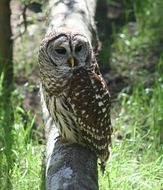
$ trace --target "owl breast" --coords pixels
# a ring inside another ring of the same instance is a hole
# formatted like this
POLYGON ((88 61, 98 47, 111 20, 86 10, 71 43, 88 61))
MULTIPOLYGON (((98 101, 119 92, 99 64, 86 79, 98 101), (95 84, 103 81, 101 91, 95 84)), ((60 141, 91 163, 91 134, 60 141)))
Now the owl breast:
POLYGON ((80 142, 80 139, 79 134, 80 134, 75 115, 73 113, 72 109, 67 100, 67 96, 65 93, 61 95, 63 96, 57 97, 53 96, 49 97, 47 102, 46 103, 49 111, 59 132, 59 133, 62 138, 70 143, 73 143, 80 142))
POLYGON ((96 153, 101 160, 101 162, 106 162, 109 156, 109 152, 108 147, 111 142, 111 138, 112 130, 110 119, 110 96, 105 84, 101 76, 94 73, 83 68, 78 68, 80 69, 75 70, 69 83, 69 87, 61 96, 56 98, 55 96, 50 97, 47 103, 49 111, 54 120, 59 132, 63 139, 71 143, 77 143, 88 146, 92 151, 96 153))
POLYGON ((41 78, 41 82, 44 89, 49 95, 50 96, 60 97, 63 93, 69 89, 69 84, 72 76, 72 72, 68 70, 67 72, 60 71, 56 69, 52 68, 51 70, 47 70, 45 73, 45 69, 40 69, 41 78))

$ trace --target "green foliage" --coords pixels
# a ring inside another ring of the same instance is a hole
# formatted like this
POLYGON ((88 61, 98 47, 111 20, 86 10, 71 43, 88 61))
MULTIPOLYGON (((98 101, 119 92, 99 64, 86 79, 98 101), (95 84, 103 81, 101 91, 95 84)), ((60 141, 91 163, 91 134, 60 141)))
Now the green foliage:
POLYGON ((38 144, 37 136, 32 133, 32 129, 34 122, 34 118, 32 118, 29 112, 25 112, 21 107, 17 98, 15 92, 13 92, 10 98, 6 97, 6 90, 2 86, 3 76, 1 76, 0 85, 0 100, 1 98, 0 105, 0 139, 0 189, 4 190, 11 189, 15 190, 36 189, 40 189, 42 177, 41 171, 42 169, 42 162, 43 158, 42 158, 44 147, 38 144))
POLYGON ((163 143, 162 139, 163 111, 163 101, 162 97, 163 91, 163 76, 153 85, 153 87, 144 89, 142 85, 136 86, 131 97, 127 94, 121 94, 120 98, 121 106, 121 110, 117 116, 113 124, 115 128, 115 135, 117 135, 117 140, 114 140, 113 145, 113 154, 111 159, 108 165, 105 176, 100 178, 100 190, 110 189, 108 187, 113 190, 134 190, 138 189, 145 190, 161 190, 163 182, 162 180, 163 172, 163 162, 162 151, 161 147, 163 143))
MULTIPOLYGON (((133 60, 132 54, 138 55, 142 52, 148 49, 156 49, 157 46, 161 46, 163 39, 163 33, 162 35, 163 27, 163 14, 162 10, 163 8, 163 4, 162 0, 158 0, 154 1, 150 0, 142 0, 144 1, 136 0, 133 1, 129 0, 107 0, 105 3, 106 10, 106 14, 108 14, 109 10, 107 7, 112 7, 116 10, 118 4, 118 9, 117 11, 121 12, 120 16, 114 20, 108 18, 100 15, 97 19, 99 23, 99 34, 101 41, 102 39, 103 48, 100 55, 99 54, 102 65, 110 64, 115 65, 115 59, 113 55, 113 61, 111 55, 114 50, 116 50, 116 54, 115 57, 120 57, 122 56, 122 60, 117 59, 117 62, 122 61, 126 62, 126 60, 123 60, 123 55, 125 55, 127 59, 133 60)), ((100 0, 99 3, 100 6, 100 0)))
POLYGON ((118 101, 121 105, 114 105, 113 114, 115 120, 113 120, 114 132, 112 153, 112 157, 109 163, 104 176, 99 175, 100 190, 106 190, 110 189, 114 190, 158 190, 162 189, 163 182, 162 178, 163 174, 163 165, 162 148, 163 142, 162 138, 163 130, 163 100, 162 96, 163 92, 163 70, 162 43, 163 37, 162 33, 163 27, 163 12, 161 11, 163 7, 163 2, 159 0, 154 1, 150 0, 142 0, 144 1, 135 0, 133 6, 133 11, 136 22, 134 22, 125 24, 119 32, 114 32, 114 43, 112 44, 110 61, 111 67, 117 74, 127 77, 130 82, 130 93, 127 93, 127 90, 120 93, 119 96, 118 101))
POLYGON ((20 0, 22 4, 27 5, 28 5, 32 3, 43 3, 43 0, 20 0))
POLYGON ((161 19, 163 17, 163 13, 160 9, 160 7, 163 7, 163 2, 159 0, 155 1, 146 0, 144 1, 134 1, 134 11, 136 22, 131 22, 123 26, 120 32, 114 35, 115 42, 112 45, 111 51, 110 64, 112 68, 115 72, 128 78, 131 83, 135 83, 143 81, 144 84, 148 85, 148 83, 153 83, 155 78, 157 79, 158 69, 156 72, 156 66, 159 61, 160 57, 162 53, 162 46, 163 34, 162 36, 163 23, 161 19))

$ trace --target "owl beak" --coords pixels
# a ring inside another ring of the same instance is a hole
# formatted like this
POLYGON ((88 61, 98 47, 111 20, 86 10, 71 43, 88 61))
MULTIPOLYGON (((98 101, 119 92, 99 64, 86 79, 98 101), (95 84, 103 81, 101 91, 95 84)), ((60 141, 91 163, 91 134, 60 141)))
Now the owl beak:
POLYGON ((69 62, 72 68, 73 66, 74 68, 74 58, 72 56, 69 60, 69 62))

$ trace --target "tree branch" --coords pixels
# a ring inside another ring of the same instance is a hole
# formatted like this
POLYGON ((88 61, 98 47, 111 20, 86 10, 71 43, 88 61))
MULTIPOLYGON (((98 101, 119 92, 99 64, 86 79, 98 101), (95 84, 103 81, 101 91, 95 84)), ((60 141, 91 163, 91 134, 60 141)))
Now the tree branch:
MULTIPOLYGON (((97 159, 95 155, 88 149, 76 144, 70 145, 65 145, 60 141, 58 133, 52 120, 49 114, 44 100, 42 95, 42 101, 43 115, 45 122, 45 129, 47 145, 46 160, 46 189, 51 190, 89 190, 98 190, 98 182, 97 163, 97 159)), ((92 44, 94 48, 98 49, 98 37, 95 26, 94 19, 96 4, 96 0, 50 0, 49 4, 50 8, 49 17, 49 27, 47 33, 61 27, 66 27, 78 30, 85 34, 92 44)))

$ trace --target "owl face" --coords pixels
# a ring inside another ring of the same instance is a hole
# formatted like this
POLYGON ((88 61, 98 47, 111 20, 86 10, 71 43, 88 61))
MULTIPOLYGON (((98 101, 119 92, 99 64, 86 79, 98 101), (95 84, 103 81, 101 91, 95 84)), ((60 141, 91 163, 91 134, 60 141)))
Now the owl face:
POLYGON ((45 38, 42 42, 39 52, 39 58, 40 76, 43 88, 50 94, 55 95, 57 96, 61 94, 68 88, 69 88, 69 82, 70 82, 73 75, 76 70, 82 67, 87 70, 89 70, 93 68, 92 58, 93 56, 91 45, 86 37, 78 32, 74 32, 65 30, 66 29, 61 29, 60 31, 56 31, 52 32, 48 35, 45 38))
POLYGON ((52 39, 47 46, 47 53, 53 63, 56 68, 56 69, 67 70, 73 70, 77 68, 86 66, 88 60, 90 56, 90 45, 86 37, 80 34, 74 34, 70 33, 69 35, 65 34, 61 34, 52 39))

